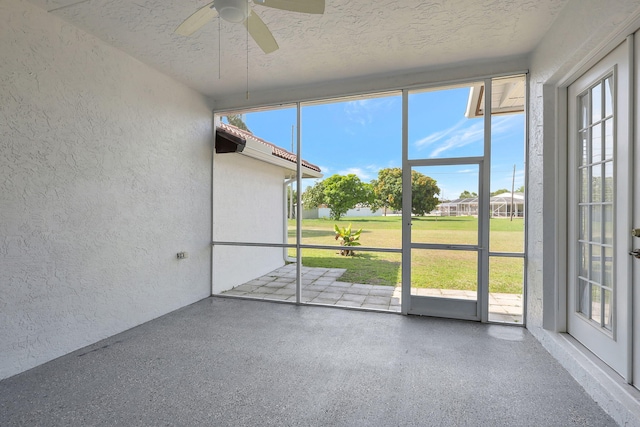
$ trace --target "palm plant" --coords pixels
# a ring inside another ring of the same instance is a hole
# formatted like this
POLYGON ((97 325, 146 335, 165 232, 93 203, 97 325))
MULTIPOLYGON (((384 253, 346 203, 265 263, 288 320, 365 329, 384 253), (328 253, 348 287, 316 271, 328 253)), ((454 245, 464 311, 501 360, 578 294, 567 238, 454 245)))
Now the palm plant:
MULTIPOLYGON (((334 224, 335 236, 335 240, 339 240, 341 246, 360 246, 361 244, 359 240, 362 230, 361 228, 353 233, 352 228, 351 222, 347 227, 340 228, 337 224, 334 224)), ((344 256, 353 256, 355 252, 351 249, 341 249, 339 253, 344 256)))

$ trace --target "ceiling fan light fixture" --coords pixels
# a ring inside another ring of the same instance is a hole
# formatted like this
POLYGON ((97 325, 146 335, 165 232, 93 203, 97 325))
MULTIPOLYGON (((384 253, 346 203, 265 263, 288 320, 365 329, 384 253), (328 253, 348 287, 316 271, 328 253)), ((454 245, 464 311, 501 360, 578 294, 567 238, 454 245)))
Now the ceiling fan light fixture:
POLYGON ((248 15, 249 9, 247 0, 215 0, 215 8, 218 12, 221 18, 229 22, 236 23, 240 23, 244 22, 248 15))

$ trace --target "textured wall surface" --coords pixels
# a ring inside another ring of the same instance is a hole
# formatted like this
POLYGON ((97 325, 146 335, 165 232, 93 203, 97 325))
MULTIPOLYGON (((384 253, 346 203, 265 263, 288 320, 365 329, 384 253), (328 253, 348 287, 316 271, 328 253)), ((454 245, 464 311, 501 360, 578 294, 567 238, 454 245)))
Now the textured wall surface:
MULTIPOLYGON (((214 240, 223 241, 265 243, 284 243, 284 189, 285 171, 280 168, 237 153, 215 154, 214 163, 213 222, 214 240)), ((213 292, 217 293, 239 285, 284 265, 284 252, 282 248, 215 246, 213 257, 213 292)))
MULTIPOLYGON (((529 199, 528 282, 528 326, 534 332, 543 325, 543 296, 554 295, 556 285, 554 264, 559 255, 555 251, 555 242, 565 232, 563 224, 554 216, 558 201, 564 197, 558 186, 558 180, 566 175, 566 164, 555 165, 558 150, 567 150, 557 144, 555 122, 557 114, 556 107, 556 85, 621 28, 630 18, 637 15, 639 4, 633 0, 571 0, 564 9, 532 55, 530 71, 529 160, 529 172, 528 195, 529 199)), ((553 310, 553 302, 546 298, 547 309, 553 310)))
POLYGON ((0 378, 4 378, 208 296, 210 289, 211 112, 202 96, 95 38, 30 4, 17 0, 0 1, 0 231, 0 378), (180 262, 176 258, 177 251, 188 251, 191 257, 180 262))

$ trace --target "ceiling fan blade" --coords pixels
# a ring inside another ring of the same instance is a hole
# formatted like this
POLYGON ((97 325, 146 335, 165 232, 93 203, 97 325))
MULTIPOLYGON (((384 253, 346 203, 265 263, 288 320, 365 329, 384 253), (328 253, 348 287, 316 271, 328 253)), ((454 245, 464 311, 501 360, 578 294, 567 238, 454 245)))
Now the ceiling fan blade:
POLYGON ((325 0, 254 0, 255 3, 264 6, 284 10, 304 13, 317 14, 323 14, 325 9, 325 0))
POLYGON ((252 11, 251 10, 248 17, 244 22, 245 27, 251 36, 262 50, 267 54, 277 50, 279 47, 274 37, 266 25, 259 16, 252 11))
POLYGON ((219 15, 214 6, 214 2, 212 2, 199 9, 179 25, 174 32, 175 33, 184 36, 189 36, 219 15))

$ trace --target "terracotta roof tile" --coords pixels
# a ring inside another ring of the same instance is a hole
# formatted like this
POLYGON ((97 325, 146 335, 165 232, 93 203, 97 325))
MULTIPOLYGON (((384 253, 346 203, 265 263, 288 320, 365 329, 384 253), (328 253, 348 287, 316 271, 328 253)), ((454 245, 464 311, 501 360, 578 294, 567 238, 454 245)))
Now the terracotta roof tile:
MULTIPOLYGON (((225 123, 220 123, 218 127, 228 132, 244 139, 250 138, 271 148, 272 155, 289 161, 293 163, 297 163, 297 156, 294 154, 279 147, 274 144, 256 136, 250 132, 241 129, 235 126, 225 123)), ((314 171, 321 172, 319 167, 302 159, 301 162, 303 166, 314 171)))

